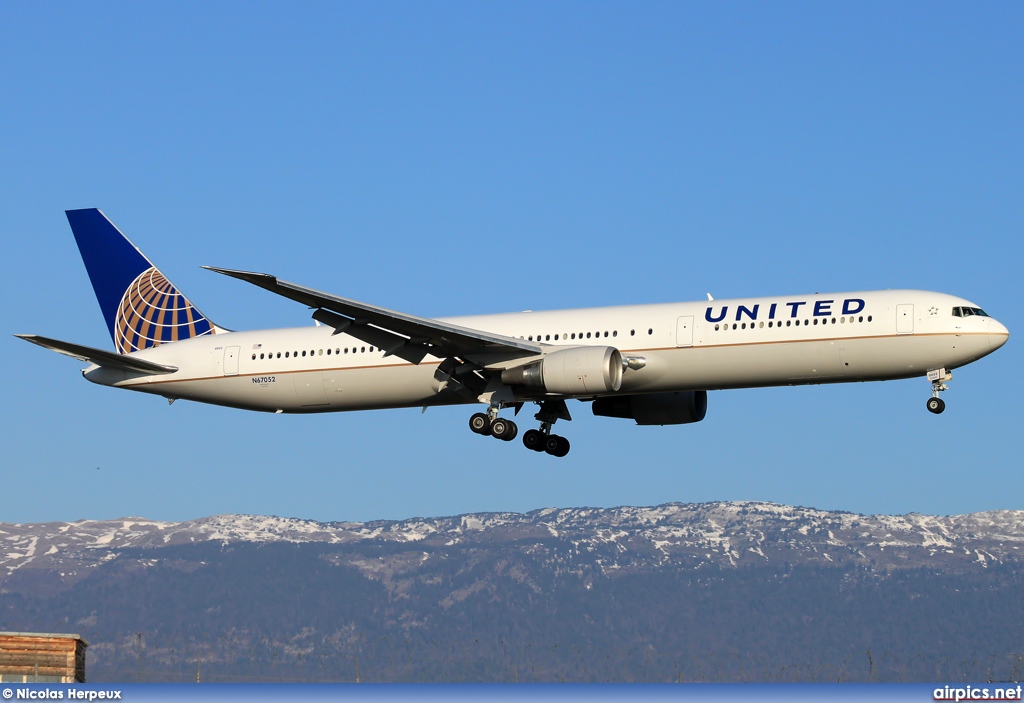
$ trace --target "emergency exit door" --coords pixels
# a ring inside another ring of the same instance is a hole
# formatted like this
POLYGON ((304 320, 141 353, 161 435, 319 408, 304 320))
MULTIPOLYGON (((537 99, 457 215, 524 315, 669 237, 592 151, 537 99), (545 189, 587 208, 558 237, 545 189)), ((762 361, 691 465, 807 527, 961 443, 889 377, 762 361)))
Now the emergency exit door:
POLYGON ((694 316, 681 316, 677 318, 676 339, 676 347, 690 347, 693 343, 693 336, 694 316))

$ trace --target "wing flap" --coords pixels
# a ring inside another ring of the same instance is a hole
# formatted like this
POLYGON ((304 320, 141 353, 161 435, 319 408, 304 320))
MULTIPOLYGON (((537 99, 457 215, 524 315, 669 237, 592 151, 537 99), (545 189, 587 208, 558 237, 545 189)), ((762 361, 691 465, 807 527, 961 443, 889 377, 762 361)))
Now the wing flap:
POLYGON ((355 320, 319 307, 312 316, 317 321, 334 328, 334 334, 346 333, 366 343, 383 350, 385 357, 393 355, 414 364, 419 364, 431 350, 423 341, 407 338, 368 324, 360 320, 355 320))
POLYGON ((130 356, 37 335, 25 334, 15 334, 15 336, 42 347, 70 357, 102 367, 135 373, 152 374, 167 374, 177 372, 177 367, 164 365, 130 356))
POLYGON ((273 275, 205 266, 209 270, 243 280, 280 295, 317 309, 314 318, 334 328, 416 364, 428 353, 441 358, 479 354, 510 354, 515 357, 541 354, 541 347, 536 343, 399 312, 322 292, 278 279, 273 275))

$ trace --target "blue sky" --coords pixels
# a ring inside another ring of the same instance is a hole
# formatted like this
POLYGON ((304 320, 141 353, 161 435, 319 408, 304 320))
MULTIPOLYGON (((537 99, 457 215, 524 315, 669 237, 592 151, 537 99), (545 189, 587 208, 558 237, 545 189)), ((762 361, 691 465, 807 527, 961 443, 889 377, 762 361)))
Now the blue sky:
POLYGON ((0 202, 2 206, 4 407, 0 433, 0 522, 138 516, 176 521, 229 511, 352 521, 537 508, 750 499, 870 513, 955 513, 1024 506, 1019 390, 1024 204, 1024 6, 1019 3, 220 3, 8 3, 0 5, 0 202), (312 324, 304 307, 199 268, 201 264, 265 271, 324 290, 425 316, 682 300, 901 287, 939 290, 968 297, 1006 324, 1014 336, 999 353, 956 372, 942 417, 926 412, 926 380, 713 393, 702 424, 655 429, 591 415, 586 405, 571 403, 575 420, 559 430, 573 441, 572 453, 561 461, 469 433, 470 407, 274 417, 99 388, 79 378, 80 364, 14 339, 11 333, 33 332, 110 349, 112 345, 62 211, 100 206, 209 317, 236 329, 312 324))

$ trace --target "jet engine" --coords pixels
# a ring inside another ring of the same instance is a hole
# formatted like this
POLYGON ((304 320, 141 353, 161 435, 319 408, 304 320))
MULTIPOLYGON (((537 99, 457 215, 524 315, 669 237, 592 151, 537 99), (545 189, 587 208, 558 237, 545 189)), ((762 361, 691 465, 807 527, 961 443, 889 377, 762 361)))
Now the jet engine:
POLYGON ((704 419, 707 408, 707 391, 691 391, 689 392, 671 392, 598 398, 592 404, 593 414, 599 416, 634 419, 638 425, 672 425, 698 422, 704 419))
POLYGON ((504 370, 500 376, 503 383, 543 389, 548 392, 566 395, 583 395, 615 392, 621 387, 623 364, 620 352, 613 347, 597 346, 580 346, 548 352, 538 361, 504 370))

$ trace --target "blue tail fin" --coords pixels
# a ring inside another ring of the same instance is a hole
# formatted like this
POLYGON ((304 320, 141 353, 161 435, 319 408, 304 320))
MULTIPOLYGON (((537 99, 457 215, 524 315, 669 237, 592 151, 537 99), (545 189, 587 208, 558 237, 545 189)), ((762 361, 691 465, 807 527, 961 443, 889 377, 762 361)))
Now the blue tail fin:
POLYGON ((222 331, 198 311, 116 227, 99 209, 82 209, 65 211, 117 351, 124 354, 166 343, 222 331))

